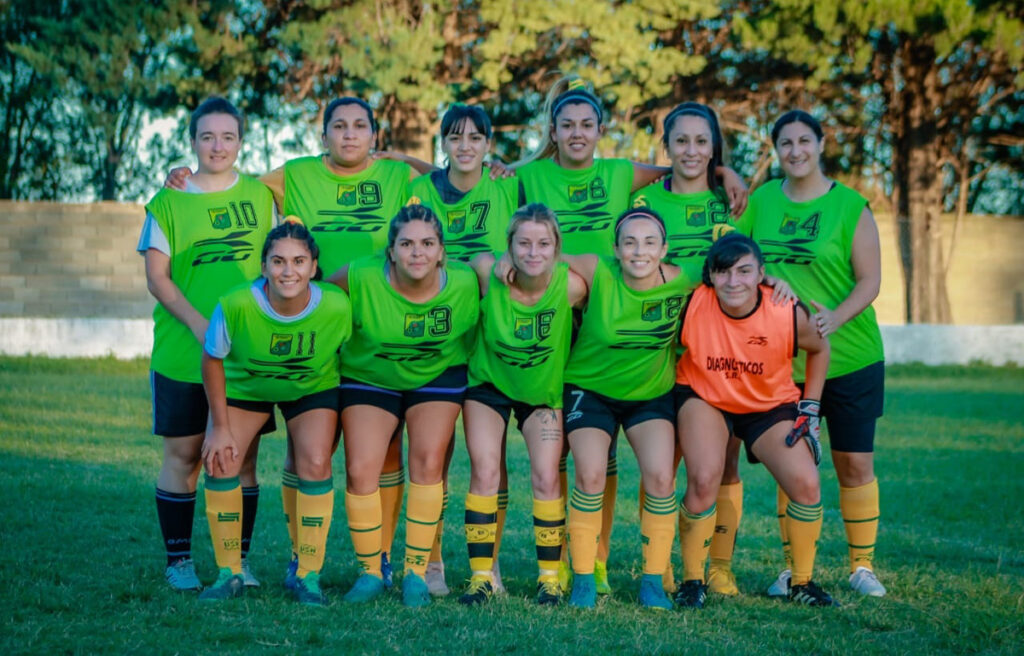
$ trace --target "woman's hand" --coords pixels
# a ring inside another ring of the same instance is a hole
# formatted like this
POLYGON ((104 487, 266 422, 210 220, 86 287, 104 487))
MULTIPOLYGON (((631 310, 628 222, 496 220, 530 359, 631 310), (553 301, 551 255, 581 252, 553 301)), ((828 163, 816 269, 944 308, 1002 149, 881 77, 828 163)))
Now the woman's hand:
POLYGON ((171 170, 168 174, 164 183, 164 187, 177 190, 184 191, 186 188, 187 180, 194 174, 189 167, 178 167, 171 170))
MULTIPOLYGON (((214 477, 227 477, 229 469, 228 464, 236 462, 239 456, 239 452, 236 440, 228 427, 214 427, 208 431, 202 446, 201 457, 207 474, 214 477)), ((234 467, 230 467, 230 471, 234 471, 234 467)))
POLYGON ((763 283, 773 288, 773 291, 771 299, 774 304, 778 305, 798 300, 797 296, 791 286, 785 281, 773 276, 765 276, 763 283))
POLYGON ((492 160, 484 165, 490 169, 490 179, 495 180, 501 178, 515 177, 515 173, 514 169, 506 165, 502 162, 498 160, 492 160))
POLYGON ((816 312, 811 318, 818 333, 823 339, 837 331, 843 325, 836 313, 825 306, 813 300, 809 302, 815 308, 816 312))

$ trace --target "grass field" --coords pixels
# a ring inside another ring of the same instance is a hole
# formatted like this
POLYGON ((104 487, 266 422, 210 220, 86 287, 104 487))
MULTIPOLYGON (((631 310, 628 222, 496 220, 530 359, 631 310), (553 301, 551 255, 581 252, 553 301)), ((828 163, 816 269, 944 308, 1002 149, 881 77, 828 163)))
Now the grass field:
MULTIPOLYGON (((882 518, 876 565, 890 595, 883 599, 859 598, 846 588, 846 551, 831 461, 821 465, 826 513, 815 578, 843 604, 839 609, 806 609, 767 599, 762 593, 782 566, 774 510, 774 486, 762 469, 744 465, 746 504, 735 566, 743 596, 729 599, 713 597, 701 612, 645 612, 635 605, 639 557, 635 462, 626 446, 620 448, 620 497, 609 569, 615 594, 592 612, 538 608, 531 602, 535 577, 526 457, 521 441, 510 439, 511 501, 501 566, 510 595, 480 609, 460 608, 454 595, 420 611, 404 609, 395 593, 373 605, 352 608, 338 602, 356 573, 339 494, 323 580, 333 603, 326 609, 297 608, 280 585, 288 549, 278 489, 284 442, 280 432, 264 441, 260 471, 263 491, 251 563, 264 586, 246 598, 214 606, 198 605, 194 595, 173 593, 163 581, 163 557, 152 492, 160 457, 159 441, 149 434, 149 396, 146 362, 0 358, 0 606, 2 655, 22 653, 219 653, 647 653, 1024 653, 1024 370, 1017 368, 933 368, 902 366, 888 369, 886 416, 880 424, 877 469, 882 492, 882 518)), ((461 435, 454 463, 444 545, 451 588, 459 589, 468 573, 461 518, 469 468, 461 435)), ((193 549, 202 580, 211 581, 215 570, 200 501, 193 549)), ((344 489, 344 475, 336 472, 336 489, 344 489)), ((334 470, 344 472, 339 453, 334 470)))

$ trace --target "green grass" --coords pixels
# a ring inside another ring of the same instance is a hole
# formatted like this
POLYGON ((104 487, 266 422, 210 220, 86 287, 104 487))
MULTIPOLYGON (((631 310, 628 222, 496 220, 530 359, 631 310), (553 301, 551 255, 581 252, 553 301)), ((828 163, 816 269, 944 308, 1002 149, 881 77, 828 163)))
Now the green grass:
MULTIPOLYGON (((821 466, 826 512, 816 577, 844 606, 833 610, 812 610, 769 600, 762 593, 781 567, 772 483, 764 470, 743 464, 747 499, 735 565, 743 597, 711 600, 704 612, 646 613, 635 606, 639 558, 635 462, 625 444, 620 448, 620 493, 610 567, 614 596, 593 612, 537 608, 531 601, 535 577, 526 456, 521 440, 510 439, 511 502, 501 564, 510 595, 483 608, 463 609, 452 596, 418 612, 403 608, 394 593, 375 605, 353 608, 337 603, 356 575, 339 494, 323 581, 334 602, 328 609, 298 608, 280 586, 288 549, 278 490, 284 443, 280 432, 264 440, 260 468, 263 493, 251 561, 264 586, 244 599, 212 607, 198 605, 194 595, 173 593, 162 580, 163 558, 153 499, 154 479, 160 463, 160 442, 149 434, 150 403, 145 361, 0 358, 0 616, 5 617, 0 643, 4 653, 283 653, 642 653, 646 654, 783 652, 904 653, 1014 653, 1024 646, 1024 369, 903 366, 888 369, 886 417, 880 423, 877 464, 883 508, 876 563, 890 596, 880 600, 857 597, 846 588, 846 551, 831 463, 821 466)), ((469 463, 461 436, 453 466, 444 548, 451 586, 457 590, 468 573, 461 519, 469 463)), ((194 551, 201 578, 214 579, 214 565, 201 503, 197 515, 194 551)), ((337 474, 336 489, 343 490, 343 474, 337 474)), ((334 469, 344 471, 340 453, 334 469)))

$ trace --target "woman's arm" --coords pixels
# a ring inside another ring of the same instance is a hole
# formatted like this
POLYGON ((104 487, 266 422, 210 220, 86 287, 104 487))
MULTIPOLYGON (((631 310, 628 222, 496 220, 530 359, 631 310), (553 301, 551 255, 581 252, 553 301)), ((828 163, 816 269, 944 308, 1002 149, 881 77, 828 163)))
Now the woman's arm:
POLYGON ((263 175, 258 178, 272 193, 279 212, 283 215, 284 210, 285 182, 285 171, 283 165, 263 175))
POLYGON ((325 279, 326 281, 339 287, 347 293, 349 292, 348 273, 350 265, 348 264, 342 266, 339 270, 335 272, 325 279))
POLYGON ((148 290, 153 296, 170 314, 188 327, 198 342, 202 345, 207 327, 209 322, 191 304, 170 277, 170 257, 166 254, 151 247, 145 253, 145 267, 148 290))
POLYGON ((827 339, 819 332, 803 306, 799 304, 796 309, 797 317, 797 345, 807 353, 806 364, 806 377, 804 387, 803 400, 820 400, 827 374, 830 357, 830 345, 827 339))
POLYGON ((436 168, 432 164, 403 153, 392 151, 377 151, 372 156, 373 159, 385 159, 402 162, 409 164, 412 169, 410 176, 410 181, 420 175, 425 175, 430 173, 436 168))
POLYGON ((716 168, 715 174, 722 178, 724 188, 730 203, 730 207, 732 216, 737 219, 741 217, 747 206, 749 194, 748 187, 740 176, 733 170, 729 167, 723 165, 716 168))
POLYGON ((569 273, 568 290, 569 300, 571 307, 578 308, 584 307, 588 298, 589 292, 589 286, 582 276, 570 269, 569 273))
POLYGON ((826 337, 832 334, 848 321, 855 317, 870 305, 879 293, 881 278, 880 249, 878 228, 870 209, 866 206, 862 212, 855 231, 852 244, 851 261, 855 282, 854 287, 846 298, 835 309, 831 310, 814 300, 810 300, 816 311, 814 321, 821 336, 826 337))
POLYGON ((481 299, 486 294, 489 287, 491 271, 495 263, 495 256, 491 253, 480 253, 473 258, 469 264, 477 276, 481 299))
POLYGON ((226 476, 226 464, 237 460, 239 453, 236 442, 229 425, 226 392, 226 378, 222 359, 215 358, 204 350, 201 367, 203 383, 210 409, 211 429, 207 432, 202 448, 202 460, 208 474, 212 476, 226 476))
POLYGON ((571 271, 579 276, 584 282, 588 291, 593 287, 593 282, 598 262, 598 257, 592 254, 582 255, 570 255, 562 253, 559 260, 567 263, 571 271))
POLYGON ((631 162, 633 167, 633 180, 631 192, 636 191, 670 174, 672 170, 670 167, 657 166, 638 162, 631 162))

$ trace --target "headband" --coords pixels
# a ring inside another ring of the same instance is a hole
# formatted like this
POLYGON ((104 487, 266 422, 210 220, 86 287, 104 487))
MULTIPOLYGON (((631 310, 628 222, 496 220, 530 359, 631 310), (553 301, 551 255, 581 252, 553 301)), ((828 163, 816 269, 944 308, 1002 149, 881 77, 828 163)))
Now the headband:
POLYGON ((551 114, 551 119, 553 123, 555 118, 564 106, 568 104, 588 104, 594 109, 600 123, 603 117, 602 111, 596 99, 584 88, 578 89, 570 89, 559 96, 552 107, 551 114))
POLYGON ((620 230, 623 224, 629 220, 642 218, 653 221, 658 227, 663 236, 663 240, 667 241, 666 229, 663 223, 654 215, 648 211, 633 211, 621 217, 617 222, 614 229, 614 233, 616 237, 616 242, 620 230))

